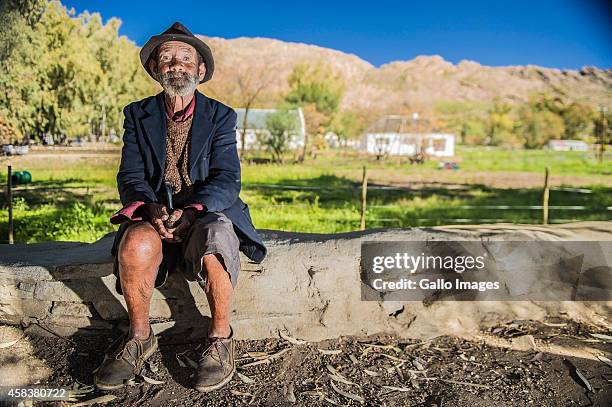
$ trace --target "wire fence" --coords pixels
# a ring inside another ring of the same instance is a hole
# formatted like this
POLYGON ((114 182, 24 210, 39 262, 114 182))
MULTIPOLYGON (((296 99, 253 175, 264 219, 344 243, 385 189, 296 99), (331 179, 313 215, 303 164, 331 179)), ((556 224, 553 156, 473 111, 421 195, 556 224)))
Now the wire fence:
MULTIPOLYGON (((412 193, 438 193, 443 191, 447 194, 453 191, 461 192, 473 188, 469 186, 451 188, 417 187, 369 184, 367 180, 366 170, 364 167, 364 178, 362 183, 322 186, 260 183, 242 183, 242 190, 255 190, 259 189, 310 192, 323 191, 327 192, 350 191, 357 194, 361 193, 361 202, 357 197, 355 201, 357 207, 361 206, 361 229, 365 228, 365 220, 370 224, 388 224, 400 226, 427 224, 474 224, 507 222, 518 223, 536 223, 538 220, 535 215, 527 218, 507 217, 452 217, 452 212, 457 210, 468 211, 465 215, 470 215, 473 210, 476 215, 480 211, 501 211, 539 211, 545 214, 543 223, 548 223, 548 211, 555 211, 588 212, 592 214, 612 212, 612 206, 606 206, 596 207, 584 205, 549 205, 546 197, 542 205, 506 205, 500 204, 468 205, 450 205, 443 209, 448 210, 450 216, 430 217, 417 217, 407 216, 388 217, 388 213, 375 214, 381 210, 410 209, 410 205, 402 204, 366 204, 367 190, 382 191, 390 191, 412 193)), ((8 181, 7 192, 9 203, 9 242, 12 242, 12 197, 14 193, 66 191, 84 190, 86 195, 93 195, 106 188, 83 186, 50 186, 32 184, 13 186, 8 181)), ((314 204, 308 203, 284 202, 257 205, 258 208, 311 208, 314 204)), ((557 187, 550 187, 545 183, 544 190, 547 197, 547 190, 559 191, 580 194, 592 194, 593 190, 585 188, 557 187)), ((560 218, 550 219, 550 223, 563 223, 575 221, 578 219, 560 218)), ((513 188, 512 191, 528 191, 528 188, 513 188)), ((428 208, 438 212, 441 208, 428 208)))
MULTIPOLYGON (((361 191, 361 184, 348 185, 320 186, 291 185, 281 184, 253 183, 243 183, 243 188, 260 188, 275 189, 296 190, 310 191, 319 190, 350 190, 361 191)), ((396 186, 376 185, 368 184, 368 190, 378 190, 409 191, 431 191, 450 190, 446 188, 430 188, 426 187, 422 188, 415 188, 396 186)), ((550 187, 550 190, 586 194, 592 194, 592 189, 562 187, 550 187)), ((513 190, 528 190, 525 188, 513 188, 513 190)), ((458 189, 469 189, 469 185, 463 188, 455 188, 458 189)))
MULTIPOLYGON (((351 190, 357 192, 361 191, 361 185, 347 186, 310 186, 255 183, 243 183, 242 190, 259 189, 274 189, 304 191, 322 191, 351 190)), ((69 190, 84 190, 87 195, 95 193, 104 188, 85 186, 67 186, 49 187, 30 184, 11 188, 13 193, 26 192, 47 192, 69 190)), ((472 210, 500 210, 504 211, 529 210, 544 210, 544 205, 452 205, 451 209, 472 210)), ((612 206, 598 207, 591 207, 584 205, 549 205, 548 210, 580 211, 599 212, 599 211, 608 212, 612 211, 612 206)), ((367 185, 368 190, 386 190, 412 192, 428 191, 433 192, 443 190, 448 191, 448 189, 440 188, 413 188, 393 186, 367 185)), ((289 207, 296 208, 309 208, 313 204, 305 203, 278 203, 276 204, 266 204, 258 205, 259 208, 289 207)), ((585 194, 591 194, 593 190, 581 188, 551 187, 551 190, 585 194)), ((405 209, 407 205, 397 204, 368 204, 368 209, 391 209, 398 208, 405 209)), ((451 220, 460 221, 470 221, 478 219, 464 219, 458 218, 451 220)), ((422 221, 429 221, 434 219, 423 218, 422 221)), ((502 219, 487 219, 493 221, 502 219)), ((385 221, 381 217, 378 221, 385 221)))

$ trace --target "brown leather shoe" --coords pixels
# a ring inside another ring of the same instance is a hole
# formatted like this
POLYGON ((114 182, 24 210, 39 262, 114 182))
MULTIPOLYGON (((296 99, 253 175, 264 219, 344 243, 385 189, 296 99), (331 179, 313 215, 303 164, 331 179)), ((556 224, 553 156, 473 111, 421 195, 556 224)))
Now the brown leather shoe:
POLYGON ((202 392, 208 392, 219 389, 231 380, 235 371, 235 359, 234 355, 235 351, 233 336, 233 330, 230 325, 230 336, 227 338, 206 338, 204 345, 204 350, 199 360, 197 372, 195 378, 195 389, 202 392))
POLYGON ((136 375, 140 373, 146 360, 155 353, 158 348, 158 343, 152 329, 147 340, 129 339, 127 333, 120 337, 109 347, 110 351, 106 354, 104 359, 94 377, 94 383, 99 390, 114 390, 123 387, 127 381, 134 379, 136 375))

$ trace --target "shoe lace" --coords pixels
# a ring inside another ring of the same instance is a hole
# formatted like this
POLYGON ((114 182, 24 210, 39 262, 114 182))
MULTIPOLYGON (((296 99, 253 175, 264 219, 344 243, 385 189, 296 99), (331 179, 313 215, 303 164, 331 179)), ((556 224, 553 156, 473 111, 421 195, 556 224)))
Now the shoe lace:
POLYGON ((142 341, 135 338, 131 338, 123 343, 123 349, 117 354, 116 359, 118 360, 123 358, 127 361, 133 360, 137 366, 139 362, 139 355, 144 355, 144 349, 142 341))
POLYGON ((229 349, 221 339, 222 338, 209 338, 210 342, 209 346, 205 349, 200 358, 200 361, 206 358, 207 355, 210 354, 211 358, 216 361, 222 366, 224 366, 223 358, 221 356, 221 347, 222 345, 227 353, 229 353, 229 349), (213 348, 216 352, 216 358, 213 352, 213 348))

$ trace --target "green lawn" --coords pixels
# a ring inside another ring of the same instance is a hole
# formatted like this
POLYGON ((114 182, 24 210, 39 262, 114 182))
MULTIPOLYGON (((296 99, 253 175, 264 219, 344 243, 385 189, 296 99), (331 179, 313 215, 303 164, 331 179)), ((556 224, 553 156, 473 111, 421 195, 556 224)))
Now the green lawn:
MULTIPOLYGON (((502 174, 511 178, 513 173, 533 173, 533 177, 541 178, 545 167, 549 166, 553 174, 577 178, 570 186, 588 189, 590 193, 552 189, 550 197, 550 223, 584 220, 610 220, 612 201, 612 157, 608 156, 602 165, 589 154, 518 150, 514 151, 476 149, 460 149, 458 155, 460 170, 437 170, 437 162, 431 161, 421 166, 411 166, 394 158, 380 161, 350 153, 327 152, 302 164, 243 163, 241 198, 249 204, 256 228, 321 233, 342 232, 358 229, 361 167, 365 165, 376 178, 370 185, 382 186, 399 180, 402 185, 409 184, 407 189, 384 189, 371 187, 368 191, 367 227, 402 227, 503 222, 524 223, 539 223, 542 211, 527 207, 541 204, 542 188, 531 185, 524 188, 519 180, 512 186, 495 186, 495 178, 502 174), (414 178, 437 179, 436 186, 410 185, 414 178), (472 175, 487 173, 491 182, 481 183, 467 182, 472 175), (496 209, 501 205, 516 207, 509 209, 496 209), (575 207, 560 209, 555 206, 575 207)), ((115 179, 119 158, 117 154, 97 155, 93 157, 79 157, 73 154, 12 158, 11 162, 15 171, 26 169, 33 174, 34 182, 26 187, 19 187, 15 193, 14 212, 16 240, 22 242, 53 240, 94 241, 117 227, 108 224, 108 217, 120 207, 117 196, 115 179)), ((0 235, 5 239, 7 226, 6 195, 0 197, 0 235)), ((4 169, 0 175, 0 182, 7 182, 4 169)), ((266 161, 263 154, 254 161, 266 161)))
POLYGON ((482 148, 459 149, 462 159, 463 169, 470 171, 517 171, 540 172, 548 165, 555 174, 568 175, 612 175, 612 154, 606 152, 606 160, 600 164, 593 153, 573 152, 558 152, 546 150, 503 150, 495 149, 489 150, 482 148))

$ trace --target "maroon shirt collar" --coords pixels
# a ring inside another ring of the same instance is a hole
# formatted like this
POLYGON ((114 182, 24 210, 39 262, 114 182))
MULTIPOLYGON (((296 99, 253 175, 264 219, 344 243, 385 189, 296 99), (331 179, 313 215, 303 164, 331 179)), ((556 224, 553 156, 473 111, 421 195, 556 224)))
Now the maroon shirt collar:
POLYGON ((181 122, 186 120, 194 113, 195 107, 196 95, 194 94, 191 100, 186 107, 182 110, 177 112, 173 112, 172 108, 168 105, 167 100, 165 96, 164 97, 166 112, 168 118, 175 122, 181 122))

